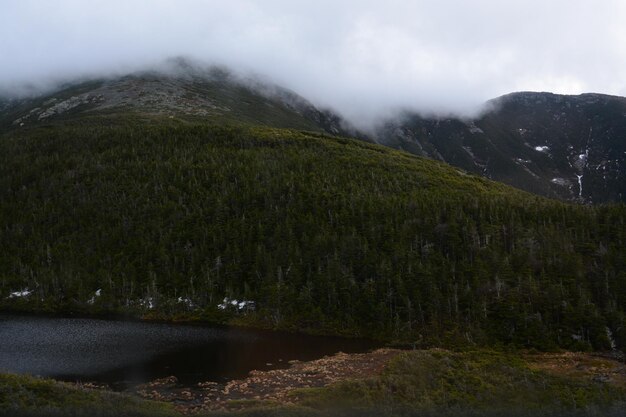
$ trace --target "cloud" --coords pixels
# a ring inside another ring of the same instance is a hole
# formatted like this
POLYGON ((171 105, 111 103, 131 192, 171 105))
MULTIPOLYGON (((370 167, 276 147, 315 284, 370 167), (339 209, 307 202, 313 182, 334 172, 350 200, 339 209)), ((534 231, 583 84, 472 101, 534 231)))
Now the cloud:
POLYGON ((0 0, 0 91, 14 90, 25 84, 39 86, 57 80, 114 73, 122 73, 155 65, 167 58, 181 55, 261 74, 297 92, 320 105, 333 107, 355 121, 366 121, 404 107, 424 112, 449 112, 466 114, 477 110, 483 101, 512 91, 533 90, 573 93, 590 91, 617 94, 626 93, 626 25, 626 6, 622 0, 536 0, 514 1, 486 0, 393 0, 379 1, 363 0, 302 2, 290 0, 89 0, 0 0))

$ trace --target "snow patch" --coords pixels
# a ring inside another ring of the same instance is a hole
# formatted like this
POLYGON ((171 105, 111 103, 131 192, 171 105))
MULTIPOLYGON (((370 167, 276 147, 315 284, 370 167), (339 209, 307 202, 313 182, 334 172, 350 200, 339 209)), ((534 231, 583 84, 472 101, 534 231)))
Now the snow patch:
POLYGON ((525 165, 528 164, 532 162, 531 160, 525 160, 521 158, 515 158, 514 160, 516 164, 517 164, 523 168, 527 173, 536 178, 540 177, 525 165))
POLYGON ((177 303, 182 304, 191 309, 195 307, 195 305, 192 301, 192 300, 188 298, 178 297, 177 302, 177 303))
POLYGON ((140 301, 140 305, 148 308, 149 309, 154 309, 155 307, 155 303, 153 298, 151 297, 146 297, 140 301))
POLYGON ((20 291, 11 292, 8 298, 10 299, 17 298, 21 298, 30 296, 32 293, 32 291, 27 288, 24 289, 20 291))
POLYGON ((583 186, 582 183, 583 175, 580 175, 576 174, 577 180, 578 178, 579 190, 579 197, 582 197, 583 186))
POLYGON ((552 180, 551 178, 551 183, 561 186, 568 186, 572 183, 566 179, 562 178, 553 178, 552 180))
POLYGON ((617 345, 615 340, 613 336, 613 334, 609 328, 610 327, 606 327, 605 330, 606 330, 606 334, 610 344, 611 348, 613 351, 617 350, 617 345))
POLYGON ((249 310, 254 310, 256 306, 255 301, 245 300, 240 301, 235 299, 230 299, 226 296, 221 304, 218 304, 218 309, 225 310, 229 307, 238 311, 249 310))
POLYGON ((100 289, 99 289, 94 293, 94 297, 93 295, 92 298, 87 301, 88 304, 93 305, 98 297, 102 296, 101 295, 102 290, 100 289))
POLYGON ((536 151, 545 153, 549 151, 551 149, 547 146, 535 146, 534 148, 536 151))

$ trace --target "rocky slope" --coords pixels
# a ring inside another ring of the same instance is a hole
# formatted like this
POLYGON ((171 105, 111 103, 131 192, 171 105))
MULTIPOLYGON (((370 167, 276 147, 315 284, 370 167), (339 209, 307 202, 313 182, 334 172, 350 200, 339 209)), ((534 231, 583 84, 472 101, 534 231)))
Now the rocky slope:
POLYGON ((339 116, 327 110, 321 110, 293 92, 270 83, 251 78, 245 78, 219 67, 200 68, 180 59, 169 61, 158 70, 134 73, 127 76, 85 81, 63 86, 53 92, 40 96, 18 99, 0 98, 0 129, 8 129, 26 127, 65 118, 72 118, 78 115, 89 115, 120 112, 135 112, 176 117, 183 116, 195 118, 227 120, 278 127, 320 131, 333 134, 346 134, 345 123, 339 116))
POLYGON ((507 95, 489 102, 485 113, 474 121, 455 118, 425 118, 413 113, 407 113, 395 120, 386 122, 376 133, 377 142, 442 161, 537 194, 573 201, 596 203, 626 201, 626 98, 594 94, 571 96, 527 92, 507 95))

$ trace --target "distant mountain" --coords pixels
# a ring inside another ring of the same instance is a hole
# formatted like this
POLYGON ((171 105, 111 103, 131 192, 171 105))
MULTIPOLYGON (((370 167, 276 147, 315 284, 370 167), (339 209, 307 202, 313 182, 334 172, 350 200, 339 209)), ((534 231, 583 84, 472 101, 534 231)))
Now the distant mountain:
POLYGON ((474 120, 464 120, 457 118, 426 118, 409 112, 394 120, 387 121, 376 133, 377 142, 442 161, 537 194, 566 200, 593 203, 626 201, 626 98, 596 94, 573 96, 525 92, 506 95, 488 103, 486 113, 474 120))
POLYGON ((226 69, 218 67, 200 68, 182 59, 171 60, 158 71, 146 71, 123 76, 68 84, 42 96, 19 99, 0 99, 0 128, 22 127, 81 115, 86 116, 105 113, 132 112, 157 115, 182 116, 207 120, 226 120, 278 127, 318 131, 333 134, 349 134, 352 130, 339 116, 328 110, 320 110, 306 100, 290 90, 257 79, 240 77, 226 69))
POLYGON ((374 142, 440 161, 539 195, 569 201, 589 203, 626 202, 626 98, 594 94, 567 96, 544 93, 513 93, 488 102, 484 113, 475 119, 425 117, 410 111, 384 122, 371 133, 360 132, 333 111, 320 109, 292 91, 259 79, 243 77, 221 67, 200 67, 182 59, 173 59, 157 71, 145 71, 124 76, 69 84, 42 96, 20 99, 0 99, 0 131, 33 126, 58 120, 121 113, 164 116, 196 121, 232 122, 320 132, 374 142))

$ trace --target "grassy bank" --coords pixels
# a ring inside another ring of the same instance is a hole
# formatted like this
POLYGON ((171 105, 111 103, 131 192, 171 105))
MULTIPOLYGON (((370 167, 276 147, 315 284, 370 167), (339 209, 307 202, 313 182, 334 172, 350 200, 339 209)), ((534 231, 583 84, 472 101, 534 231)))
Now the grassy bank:
MULTIPOLYGON (((309 389, 295 389, 280 401, 265 401, 252 398, 241 398, 220 404, 222 411, 194 408, 196 415, 217 417, 296 416, 308 417, 327 416, 429 416, 435 417, 506 416, 560 416, 577 417, 622 416, 626 405, 626 374, 623 363, 586 354, 534 354, 508 353, 489 351, 456 352, 433 349, 422 351, 407 351, 393 358, 382 373, 363 378, 342 380, 324 387, 309 389)), ((142 400, 136 397, 46 380, 22 376, 4 375, 0 377, 0 408, 5 415, 110 416, 174 416, 187 409, 179 400, 177 412, 170 405, 142 400)), ((314 362, 305 367, 310 376, 322 371, 314 362)), ((264 379, 263 384, 266 388, 273 381, 264 379)))
POLYGON ((20 375, 0 374, 0 415, 13 417, 30 416, 61 416, 112 417, 140 416, 151 417, 166 417, 178 415, 170 404, 153 402, 140 399, 134 396, 84 387, 78 385, 20 375))
POLYGON ((626 399, 625 383, 626 375, 602 383, 597 381, 591 371, 566 376, 560 375, 558 367, 549 372, 537 369, 528 359, 518 355, 490 351, 456 352, 441 350, 407 352, 394 359, 380 376, 369 380, 348 381, 325 388, 296 393, 299 404, 323 410, 325 405, 332 404, 332 408, 371 410, 375 409, 387 415, 434 415, 438 416, 457 415, 592 415, 618 408, 626 399))

